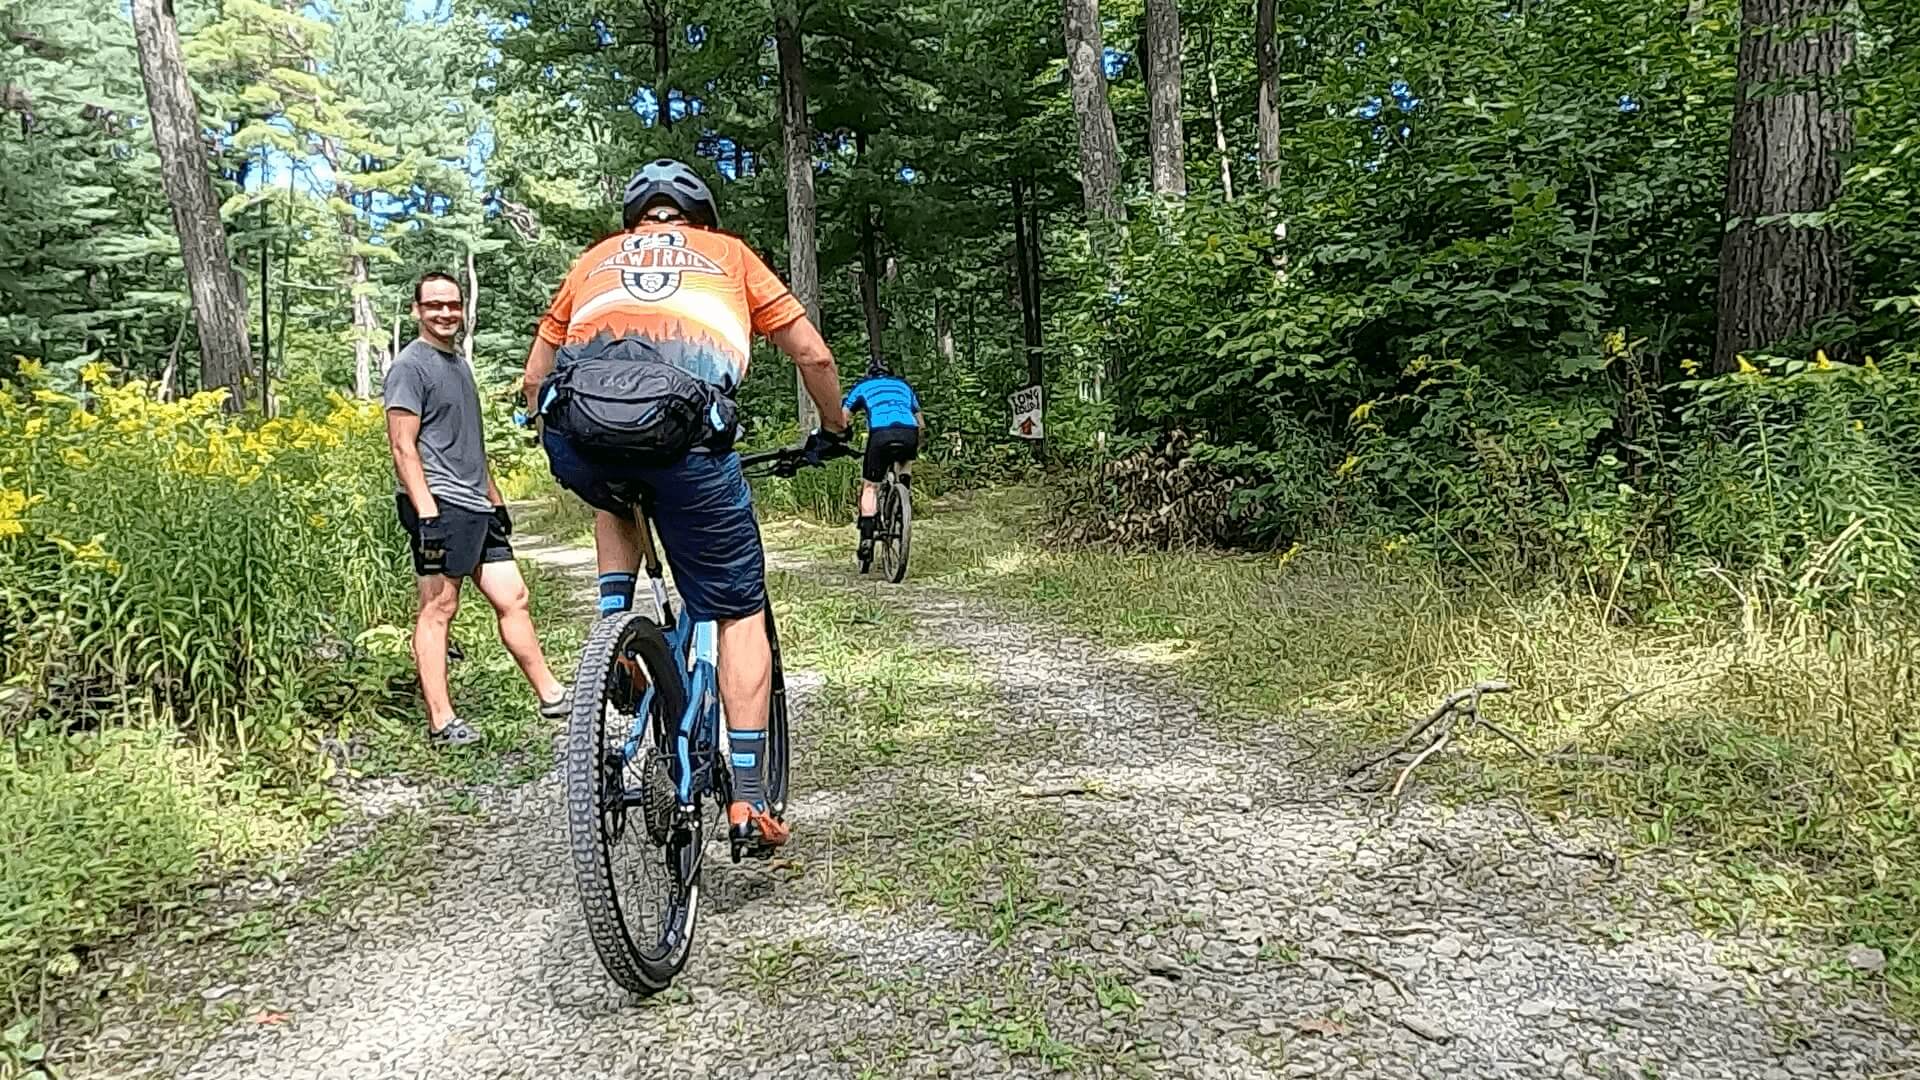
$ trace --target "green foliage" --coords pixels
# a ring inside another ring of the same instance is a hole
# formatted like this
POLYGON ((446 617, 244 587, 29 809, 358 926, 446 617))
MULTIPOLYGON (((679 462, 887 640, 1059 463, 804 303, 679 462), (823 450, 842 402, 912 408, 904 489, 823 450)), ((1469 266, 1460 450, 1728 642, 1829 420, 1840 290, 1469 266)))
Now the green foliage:
POLYGON ((289 848, 306 839, 309 828, 282 795, 264 793, 259 775, 230 770, 213 751, 188 745, 167 729, 149 726, 109 729, 96 735, 33 741, 24 753, 15 740, 0 761, 0 953, 0 979, 7 1002, 29 1015, 40 980, 74 973, 78 966, 71 950, 126 932, 129 910, 164 910, 190 903, 190 889, 206 871, 229 862, 289 848))
POLYGON ((141 384, 113 388, 94 370, 79 389, 88 402, 45 386, 14 387, 0 403, 0 486, 19 507, 0 537, 0 590, 6 597, 0 684, 24 683, 38 699, 27 732, 101 724, 123 713, 169 716, 209 737, 286 755, 310 747, 320 728, 367 705, 350 659, 358 634, 406 611, 409 591, 376 408, 342 402, 323 420, 289 416, 252 427, 223 418, 214 393, 167 405, 152 402, 141 384))

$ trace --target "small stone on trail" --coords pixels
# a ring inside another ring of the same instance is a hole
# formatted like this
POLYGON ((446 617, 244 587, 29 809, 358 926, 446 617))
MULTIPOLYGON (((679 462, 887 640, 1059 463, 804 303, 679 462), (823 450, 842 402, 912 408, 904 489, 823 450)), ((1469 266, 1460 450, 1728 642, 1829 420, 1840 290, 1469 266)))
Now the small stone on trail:
POLYGON ((201 995, 204 1001, 212 1002, 220 1000, 233 994, 239 990, 239 986, 235 984, 220 985, 203 990, 201 995))
POLYGON ((1854 945, 1847 951, 1846 960, 1849 967, 1857 971, 1873 974, 1878 974, 1884 971, 1886 966, 1886 957, 1882 950, 1862 945, 1854 945))
POLYGON ((1424 1039, 1442 1043, 1450 1041, 1453 1037, 1452 1033, 1438 1024, 1416 1015, 1404 1015, 1397 1018, 1403 1027, 1424 1039))

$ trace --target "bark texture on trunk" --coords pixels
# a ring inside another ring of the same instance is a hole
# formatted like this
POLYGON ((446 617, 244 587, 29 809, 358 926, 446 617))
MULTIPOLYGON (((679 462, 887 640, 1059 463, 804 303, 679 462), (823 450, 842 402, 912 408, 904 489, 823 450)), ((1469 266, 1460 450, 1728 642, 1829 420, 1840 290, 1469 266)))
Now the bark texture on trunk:
MULTIPOLYGON (((789 264, 789 286, 818 328, 821 320, 816 240, 816 212, 811 131, 808 116, 806 76, 798 9, 789 1, 776 17, 776 45, 781 83, 781 104, 788 218, 789 264)), ((796 370, 797 413, 802 433, 819 425, 819 414, 796 370)))
POLYGON ((1255 40, 1258 78, 1257 125, 1258 144, 1257 148, 1261 184, 1269 189, 1279 184, 1279 126, 1277 94, 1276 0, 1257 0, 1255 40))
POLYGON ((666 0, 650 0, 648 7, 654 54, 654 92, 662 128, 670 131, 672 127, 671 104, 671 89, 669 81, 669 70, 670 62, 668 13, 666 0))
MULTIPOLYGON (((1022 339, 1026 359, 1027 385, 1044 387, 1043 349, 1041 336, 1037 218, 1033 205, 1026 197, 1026 185, 1017 177, 1011 185, 1015 223, 1015 262, 1016 292, 1021 309, 1022 339)), ((1044 457, 1043 440, 1035 440, 1031 443, 1036 461, 1044 457)))
POLYGON ((1087 211, 1093 219, 1124 220, 1125 210, 1119 194, 1119 155, 1117 137, 1109 103, 1103 60, 1104 54, 1098 0, 1064 0, 1064 33, 1074 110, 1077 122, 1083 196, 1087 211))
MULTIPOLYGON (((860 275, 859 286, 868 338, 870 364, 884 361, 884 318, 878 294, 881 272, 879 225, 875 219, 875 209, 871 203, 862 201, 859 210, 860 275)), ((862 160, 866 154, 869 141, 864 131, 855 131, 856 152, 862 160)))
POLYGON ((1846 23, 1845 0, 1743 0, 1741 41, 1725 209, 1728 228, 1722 242, 1717 299, 1716 370, 1736 370, 1740 353, 1792 337, 1823 317, 1847 310, 1854 302, 1851 264, 1844 238, 1833 227, 1816 222, 1759 224, 1759 219, 1781 215, 1814 214, 1829 208, 1841 189, 1841 157, 1852 145, 1853 131, 1838 78, 1854 59, 1856 39, 1846 23), (1810 32, 1803 27, 1810 18, 1825 24, 1810 32))
POLYGON ((951 303, 940 294, 936 294, 934 300, 934 321, 936 349, 944 365, 950 368, 957 360, 957 348, 953 326, 951 303))
POLYGON ((860 227, 861 257, 860 290, 868 335, 870 361, 876 363, 883 361, 884 318, 878 295, 879 274, 878 231, 871 207, 862 205, 860 227))
POLYGON ((1147 76, 1150 102, 1149 126, 1152 179, 1154 193, 1167 197, 1185 197, 1187 190, 1184 162, 1184 132, 1181 114, 1182 82, 1182 43, 1177 0, 1146 0, 1145 36, 1149 43, 1147 76))
MULTIPOLYGON (((370 293, 369 277, 365 257, 356 253, 348 257, 348 273, 352 310, 355 353, 355 396, 362 399, 370 398, 373 393, 374 342, 380 328, 370 293)), ((350 243, 354 238, 354 231, 349 225, 346 229, 350 243)))
POLYGON ((467 284, 464 308, 465 313, 463 341, 463 355, 469 370, 473 370, 475 359, 475 340, 479 307, 480 285, 472 249, 468 247, 465 259, 467 284))
POLYGON ((1210 22, 1205 29, 1204 52, 1209 98, 1209 106, 1220 170, 1224 198, 1228 201, 1234 200, 1233 176, 1228 142, 1224 126, 1213 49, 1213 29, 1210 22))
POLYGON ((171 0, 133 0, 132 13, 139 61, 151 115, 153 138, 162 169, 162 181, 180 244, 201 351, 201 386, 229 388, 228 408, 238 410, 243 404, 250 349, 247 313, 238 273, 233 265, 212 184, 198 110, 187 76, 171 0))

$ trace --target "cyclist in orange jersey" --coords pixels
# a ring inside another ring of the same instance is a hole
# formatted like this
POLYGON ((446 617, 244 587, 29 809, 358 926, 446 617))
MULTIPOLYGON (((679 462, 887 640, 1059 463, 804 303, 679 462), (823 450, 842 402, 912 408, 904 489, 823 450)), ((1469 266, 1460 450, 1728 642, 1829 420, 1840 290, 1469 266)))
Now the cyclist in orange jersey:
POLYGON ((528 411, 542 420, 542 439, 556 480, 594 507, 602 615, 630 608, 640 563, 639 537, 630 507, 639 502, 653 520, 688 615, 719 625, 719 690, 729 729, 735 801, 728 807, 732 838, 763 856, 789 839, 787 827, 767 813, 762 762, 770 694, 771 650, 761 621, 766 602, 764 551, 733 442, 736 416, 733 398, 749 366, 751 333, 759 332, 794 360, 824 422, 807 440, 815 455, 846 441, 849 421, 841 406, 836 361, 798 300, 745 242, 721 231, 712 192, 685 164, 662 159, 641 168, 625 187, 623 232, 594 245, 575 262, 542 320, 525 368, 528 411))

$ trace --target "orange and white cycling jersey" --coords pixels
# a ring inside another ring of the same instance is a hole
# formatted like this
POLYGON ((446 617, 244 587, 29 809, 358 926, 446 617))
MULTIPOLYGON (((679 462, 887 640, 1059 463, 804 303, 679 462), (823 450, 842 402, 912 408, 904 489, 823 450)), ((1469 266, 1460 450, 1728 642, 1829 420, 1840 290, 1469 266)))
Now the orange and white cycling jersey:
POLYGON ((654 346, 665 361, 730 391, 744 379, 750 358, 751 333, 772 334, 806 315, 803 307, 767 265, 742 240, 726 234, 683 225, 648 223, 595 244, 573 265, 538 329, 540 338, 556 347, 583 344, 601 336, 638 338, 654 346))

